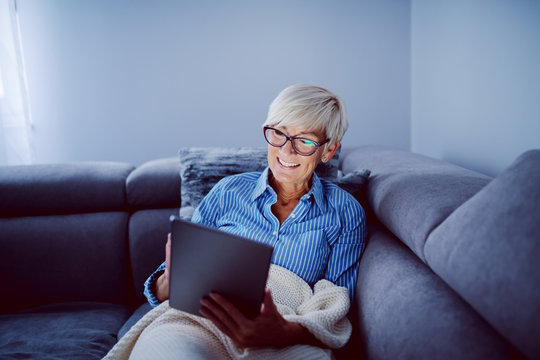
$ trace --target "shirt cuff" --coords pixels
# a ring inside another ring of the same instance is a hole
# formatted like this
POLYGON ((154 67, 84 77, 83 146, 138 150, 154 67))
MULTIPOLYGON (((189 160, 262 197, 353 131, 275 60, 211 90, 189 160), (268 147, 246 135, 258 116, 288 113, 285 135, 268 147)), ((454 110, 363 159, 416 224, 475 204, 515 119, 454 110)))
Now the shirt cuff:
POLYGON ((154 308, 158 306, 161 302, 157 298, 153 291, 155 288, 155 283, 156 281, 166 269, 166 264, 165 262, 159 266, 154 273, 151 274, 149 278, 145 281, 144 288, 144 294, 148 300, 149 304, 154 308))

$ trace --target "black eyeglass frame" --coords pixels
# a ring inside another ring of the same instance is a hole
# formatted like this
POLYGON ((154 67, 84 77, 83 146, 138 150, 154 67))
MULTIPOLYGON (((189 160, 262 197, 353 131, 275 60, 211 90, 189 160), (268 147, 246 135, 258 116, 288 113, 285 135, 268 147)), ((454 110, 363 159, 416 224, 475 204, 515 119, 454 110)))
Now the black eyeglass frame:
POLYGON ((276 147, 280 147, 284 146, 290 140, 292 147, 297 154, 303 156, 310 156, 314 154, 321 146, 331 141, 328 139, 320 143, 311 139, 302 137, 291 137, 281 131, 269 126, 265 126, 263 129, 263 134, 267 142, 272 146, 276 147), (315 144, 315 146, 312 152, 308 154, 302 153, 297 150, 294 144, 293 140, 297 140, 296 139, 309 141, 315 144), (266 134, 267 130, 273 130, 281 134, 286 138, 282 145, 275 145, 271 143, 268 139, 266 134))

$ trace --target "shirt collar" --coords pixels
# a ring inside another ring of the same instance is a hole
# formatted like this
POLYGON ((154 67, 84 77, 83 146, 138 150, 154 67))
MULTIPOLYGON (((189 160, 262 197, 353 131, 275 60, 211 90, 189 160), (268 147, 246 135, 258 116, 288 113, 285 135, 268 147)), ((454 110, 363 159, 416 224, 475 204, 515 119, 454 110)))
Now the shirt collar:
POLYGON ((271 188, 268 183, 268 177, 269 167, 266 167, 266 168, 261 174, 257 181, 254 189, 251 196, 251 201, 255 200, 265 192, 267 188, 271 188))
MULTIPOLYGON (((326 203, 323 190, 323 186, 320 179, 315 172, 313 173, 312 186, 309 192, 302 197, 302 199, 307 198, 313 197, 317 205, 321 211, 326 212, 326 203)), ((261 196, 268 188, 271 194, 276 194, 268 183, 269 167, 267 167, 261 174, 257 181, 254 189, 251 196, 251 201, 255 200, 260 196, 261 196)))
POLYGON ((305 195, 303 196, 313 196, 315 202, 318 206, 322 212, 326 212, 326 203, 323 190, 323 186, 321 181, 317 174, 314 171, 312 182, 312 186, 309 192, 305 195))

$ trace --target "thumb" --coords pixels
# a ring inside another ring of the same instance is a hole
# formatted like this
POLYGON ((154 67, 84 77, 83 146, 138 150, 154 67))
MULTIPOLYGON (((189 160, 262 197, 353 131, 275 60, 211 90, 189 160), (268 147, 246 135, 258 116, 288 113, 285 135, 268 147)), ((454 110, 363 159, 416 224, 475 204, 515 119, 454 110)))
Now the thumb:
POLYGON ((170 270, 171 252, 171 235, 169 232, 166 246, 166 268, 165 273, 166 271, 166 276, 168 276, 170 270))
POLYGON ((266 314, 274 312, 274 313, 278 312, 277 308, 273 300, 270 289, 265 289, 265 291, 263 303, 261 311, 261 313, 266 314))

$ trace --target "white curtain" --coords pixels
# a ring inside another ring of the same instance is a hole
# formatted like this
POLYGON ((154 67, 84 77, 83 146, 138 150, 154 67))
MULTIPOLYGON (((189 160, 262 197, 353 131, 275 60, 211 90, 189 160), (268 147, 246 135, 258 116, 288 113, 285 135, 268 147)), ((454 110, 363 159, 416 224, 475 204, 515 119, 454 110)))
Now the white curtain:
POLYGON ((0 0, 0 165, 30 164, 34 162, 34 152, 32 144, 32 124, 24 65, 16 0, 0 0))

